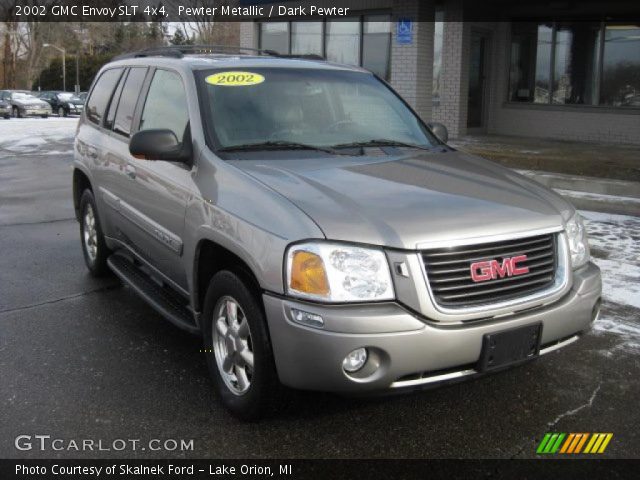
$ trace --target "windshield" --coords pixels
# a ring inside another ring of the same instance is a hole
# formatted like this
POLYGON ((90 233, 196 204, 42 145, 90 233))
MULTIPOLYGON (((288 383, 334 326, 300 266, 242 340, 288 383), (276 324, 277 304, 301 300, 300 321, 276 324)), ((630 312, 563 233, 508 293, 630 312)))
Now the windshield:
POLYGON ((326 148, 346 148, 360 144, 417 146, 423 148, 430 148, 438 143, 421 122, 389 88, 371 74, 359 72, 329 70, 268 68, 252 68, 241 71, 209 71, 200 73, 199 78, 205 98, 205 113, 209 118, 208 124, 218 149, 230 150, 244 146, 277 145, 281 148, 307 146, 326 148))
POLYGON ((36 97, 30 94, 25 93, 21 92, 15 92, 13 93, 12 94, 12 98, 15 99, 23 100, 30 99, 35 99, 36 97))

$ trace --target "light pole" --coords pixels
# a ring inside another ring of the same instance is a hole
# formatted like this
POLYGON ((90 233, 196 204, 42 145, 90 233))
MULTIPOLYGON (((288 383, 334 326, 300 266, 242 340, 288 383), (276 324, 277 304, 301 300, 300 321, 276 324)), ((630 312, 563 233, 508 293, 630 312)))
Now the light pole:
POLYGON ((63 81, 63 91, 66 91, 66 61, 65 59, 66 55, 66 51, 64 48, 56 46, 52 44, 47 43, 43 43, 43 47, 50 47, 55 49, 61 52, 62 54, 62 59, 63 81))

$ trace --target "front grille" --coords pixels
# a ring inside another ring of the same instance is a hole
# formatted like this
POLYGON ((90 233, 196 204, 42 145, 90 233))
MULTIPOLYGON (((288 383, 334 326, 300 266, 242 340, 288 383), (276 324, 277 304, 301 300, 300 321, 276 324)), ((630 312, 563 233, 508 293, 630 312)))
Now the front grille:
POLYGON ((548 288, 554 283, 556 268, 556 234, 547 234, 533 237, 497 242, 436 249, 423 251, 422 256, 430 288, 435 300, 439 305, 456 308, 496 303, 529 295, 548 288), (474 282, 471 276, 471 264, 476 262, 496 260, 502 265, 503 259, 526 254, 527 259, 517 264, 522 267, 528 267, 529 272, 515 276, 505 276, 478 282, 474 282))

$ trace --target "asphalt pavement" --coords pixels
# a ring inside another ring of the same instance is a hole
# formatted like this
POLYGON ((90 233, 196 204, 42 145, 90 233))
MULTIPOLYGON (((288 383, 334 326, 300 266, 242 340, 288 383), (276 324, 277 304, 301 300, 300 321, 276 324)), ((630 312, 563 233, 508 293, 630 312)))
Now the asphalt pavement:
MULTIPOLYGON (((275 416, 255 424, 244 424, 227 415, 214 398, 199 340, 172 327, 131 291, 113 279, 95 280, 89 276, 83 263, 77 223, 73 217, 71 197, 71 134, 61 135, 34 148, 15 148, 16 143, 2 143, 4 123, 0 123, 0 376, 0 457, 5 458, 363 458, 534 458, 536 447, 546 432, 613 432, 613 438, 603 456, 609 458, 640 457, 640 408, 640 341, 633 332, 640 322, 637 307, 605 301, 603 316, 623 319, 631 329, 624 335, 615 328, 593 332, 574 344, 520 367, 469 382, 403 396, 356 400, 322 393, 292 392, 275 416), (68 447, 71 441, 100 440, 109 448, 118 439, 139 439, 138 449, 78 451, 70 447, 61 450, 17 449, 14 440, 20 435, 47 435, 62 440, 57 446, 68 447), (154 451, 148 448, 151 439, 193 440, 193 450, 154 451)), ((34 135, 33 120, 25 120, 25 134, 34 135)), ((62 119, 37 120, 63 126, 62 119)), ((20 120, 11 120, 14 134, 20 120)))

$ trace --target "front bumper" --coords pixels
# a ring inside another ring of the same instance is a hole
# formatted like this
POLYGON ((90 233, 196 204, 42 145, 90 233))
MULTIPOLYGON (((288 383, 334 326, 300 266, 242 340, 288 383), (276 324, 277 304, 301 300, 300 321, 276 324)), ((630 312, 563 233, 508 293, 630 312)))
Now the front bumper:
POLYGON ((423 319, 395 303, 368 305, 331 306, 312 304, 266 294, 263 298, 278 374, 282 383, 293 388, 349 393, 372 392, 413 388, 480 374, 476 368, 481 352, 483 335, 540 322, 542 326, 541 355, 573 342, 579 334, 589 329, 600 301, 601 293, 600 271, 594 264, 590 263, 573 273, 573 287, 563 298, 549 305, 497 318, 460 325, 443 325, 423 319), (342 368, 342 361, 348 353, 359 347, 367 347, 370 353, 368 364, 357 374, 347 375, 342 368), (318 314, 324 318, 325 329, 309 328, 292 321, 291 308, 318 314))
POLYGON ((22 109, 21 111, 24 116, 40 116, 47 115, 47 116, 52 114, 52 111, 47 109, 29 109, 31 110, 22 109))

